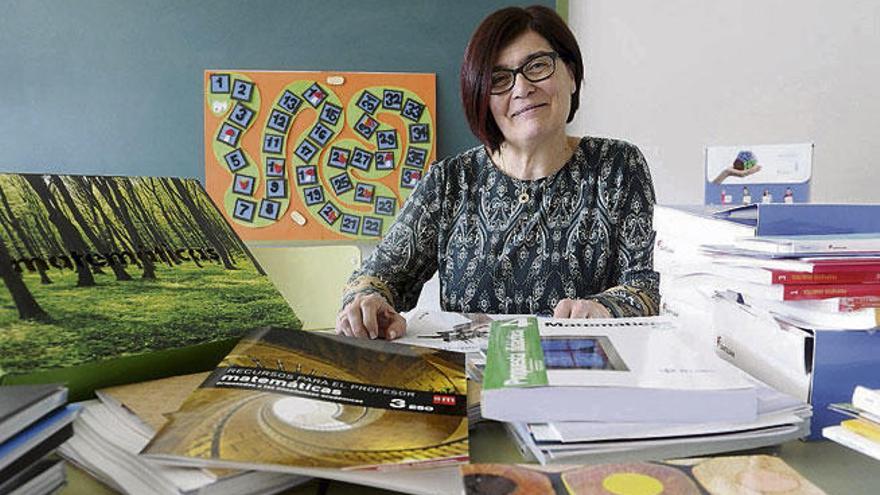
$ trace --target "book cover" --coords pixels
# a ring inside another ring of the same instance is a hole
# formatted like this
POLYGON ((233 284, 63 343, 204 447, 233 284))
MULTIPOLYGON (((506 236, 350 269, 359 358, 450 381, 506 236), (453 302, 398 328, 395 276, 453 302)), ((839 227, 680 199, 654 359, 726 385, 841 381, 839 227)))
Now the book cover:
POLYGON ((0 174, 0 319, 0 380, 4 383, 66 383, 73 401, 89 397, 95 388, 177 374, 210 369, 248 331, 266 325, 299 327, 299 320, 195 179, 167 178, 0 174))
POLYGON ((490 419, 531 422, 564 421, 703 422, 706 417, 734 421, 755 420, 757 408, 756 389, 735 370, 709 352, 701 352, 688 344, 670 321, 662 318, 568 319, 521 317, 512 320, 493 322, 489 340, 482 398, 483 416, 490 419))
POLYGON ((50 412, 66 403, 67 399, 67 389, 61 386, 52 384, 42 385, 24 385, 0 387, 0 444, 50 412))
POLYGON ((257 331, 242 340, 207 379, 184 403, 142 453, 158 461, 177 464, 245 468, 297 472, 294 468, 350 468, 393 464, 397 465, 466 460, 468 453, 464 354, 387 342, 356 339, 324 334, 267 329, 257 331))

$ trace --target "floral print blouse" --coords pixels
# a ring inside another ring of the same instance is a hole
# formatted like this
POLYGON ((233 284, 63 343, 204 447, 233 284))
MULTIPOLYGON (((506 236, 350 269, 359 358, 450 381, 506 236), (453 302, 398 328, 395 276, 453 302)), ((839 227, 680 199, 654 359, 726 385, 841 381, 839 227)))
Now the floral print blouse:
POLYGON ((381 293, 398 312, 414 308, 424 283, 439 270, 441 306, 445 311, 502 314, 551 314, 558 301, 564 298, 591 299, 603 304, 614 317, 656 315, 659 307, 659 274, 653 270, 653 243, 652 215, 655 197, 648 167, 638 147, 620 140, 583 137, 569 161, 553 175, 534 180, 521 180, 508 176, 495 166, 482 145, 434 164, 402 208, 398 218, 372 254, 352 276, 343 297, 343 306, 360 293, 381 293))

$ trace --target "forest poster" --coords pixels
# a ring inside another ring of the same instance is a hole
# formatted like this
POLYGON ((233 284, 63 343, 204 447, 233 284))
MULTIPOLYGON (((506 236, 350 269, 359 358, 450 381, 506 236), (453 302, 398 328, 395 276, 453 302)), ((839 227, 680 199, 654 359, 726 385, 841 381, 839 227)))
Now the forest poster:
POLYGON ((300 327, 298 319, 196 180, 171 178, 0 174, 0 328, 0 378, 62 368, 70 368, 105 360, 191 346, 238 337, 262 326, 300 327))

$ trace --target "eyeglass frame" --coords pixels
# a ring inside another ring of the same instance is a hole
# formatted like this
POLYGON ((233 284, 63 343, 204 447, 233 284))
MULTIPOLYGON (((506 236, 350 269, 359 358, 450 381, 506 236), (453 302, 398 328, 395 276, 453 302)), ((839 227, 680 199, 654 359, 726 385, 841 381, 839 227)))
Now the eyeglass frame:
POLYGON ((527 60, 519 66, 512 69, 502 68, 493 68, 490 75, 490 95, 496 96, 504 94, 512 90, 516 84, 516 78, 519 73, 528 81, 534 83, 540 82, 550 78, 557 72, 557 61, 560 57, 559 53, 552 51, 543 51, 531 54, 527 60), (523 70, 526 66, 543 56, 549 56, 552 61, 553 69, 548 75, 535 80, 528 77, 523 70), (491 88, 491 75, 497 72, 504 72, 512 74, 512 81, 510 87, 500 92, 494 92, 491 88))

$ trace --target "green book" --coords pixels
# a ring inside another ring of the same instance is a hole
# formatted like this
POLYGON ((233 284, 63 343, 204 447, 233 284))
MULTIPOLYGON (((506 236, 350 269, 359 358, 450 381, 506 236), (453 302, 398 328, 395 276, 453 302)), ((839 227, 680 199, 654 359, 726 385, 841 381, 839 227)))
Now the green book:
POLYGON ((301 327, 300 321, 196 180, 174 178, 0 174, 0 337, 0 384, 65 383, 73 401, 91 397, 96 388, 212 369, 244 334, 263 326, 301 327))

